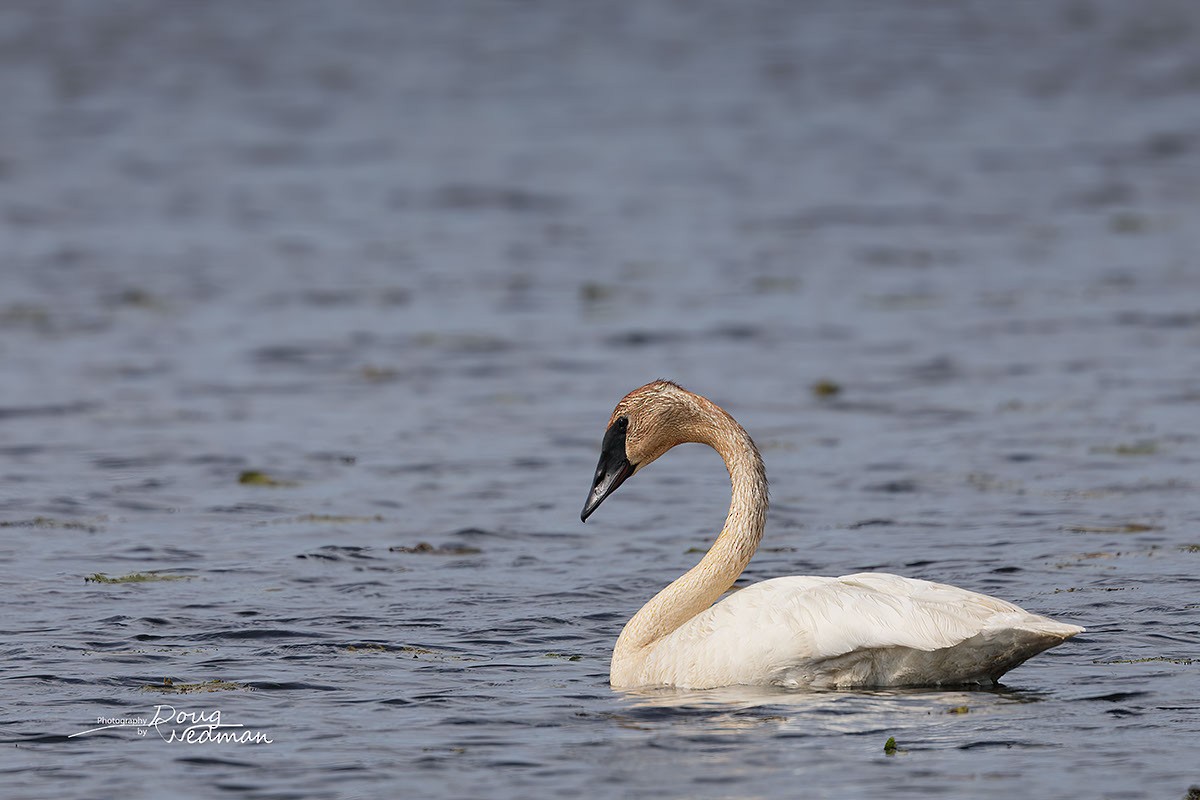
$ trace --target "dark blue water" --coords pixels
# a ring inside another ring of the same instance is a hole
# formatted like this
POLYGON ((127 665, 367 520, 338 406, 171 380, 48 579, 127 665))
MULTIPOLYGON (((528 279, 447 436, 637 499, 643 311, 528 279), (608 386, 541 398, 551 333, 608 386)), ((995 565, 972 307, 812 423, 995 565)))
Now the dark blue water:
POLYGON ((1193 752, 1200 725, 1200 469, 1200 190, 1200 13, 1188 2, 548 4, 55 2, 0 8, 0 732, 0 790, 6 798, 187 795, 249 797, 772 797, 1182 798, 1200 779, 1193 752), (585 527, 577 521, 610 409, 628 389, 668 376, 726 406, 762 446, 774 494, 766 541, 745 579, 879 569, 986 591, 1089 631, 1009 674, 999 690, 787 693, 760 689, 611 691, 607 655, 624 621, 652 594, 695 562, 724 519, 728 479, 715 453, 683 447, 622 488, 585 527), (271 743, 166 741, 186 717, 216 714, 271 743), (98 719, 155 718, 171 722, 94 731, 98 719), (131 583, 85 582, 95 573, 180 578, 131 583))

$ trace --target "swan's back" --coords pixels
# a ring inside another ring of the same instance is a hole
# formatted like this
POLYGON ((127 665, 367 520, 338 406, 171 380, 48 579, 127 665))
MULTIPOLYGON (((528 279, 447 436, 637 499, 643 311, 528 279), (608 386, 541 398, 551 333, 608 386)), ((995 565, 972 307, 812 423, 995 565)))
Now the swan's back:
POLYGON ((829 687, 955 684, 989 684, 1030 657, 1077 634, 1083 629, 1030 613, 1009 602, 950 586, 883 573, 863 573, 839 577, 784 577, 758 583, 737 592, 698 615, 657 643, 647 655, 631 685, 664 684, 693 688, 738 684, 829 687))

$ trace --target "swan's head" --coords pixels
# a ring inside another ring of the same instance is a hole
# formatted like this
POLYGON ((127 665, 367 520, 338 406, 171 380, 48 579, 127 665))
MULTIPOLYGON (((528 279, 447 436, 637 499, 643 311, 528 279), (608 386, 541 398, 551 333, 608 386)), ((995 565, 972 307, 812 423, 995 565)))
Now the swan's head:
POLYGON ((680 443, 698 440, 693 437, 701 418, 703 399, 672 382, 659 380, 638 388, 624 397, 615 408, 602 441, 601 452, 591 490, 580 517, 584 522, 597 507, 629 477, 680 443))

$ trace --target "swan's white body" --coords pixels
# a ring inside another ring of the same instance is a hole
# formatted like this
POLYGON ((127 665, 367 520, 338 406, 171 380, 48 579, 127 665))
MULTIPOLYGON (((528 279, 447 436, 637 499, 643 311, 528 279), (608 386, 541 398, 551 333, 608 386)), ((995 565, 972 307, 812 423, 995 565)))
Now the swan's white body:
POLYGON ((702 561, 651 599, 625 626, 614 649, 610 674, 611 685, 620 688, 661 685, 700 689, 739 684, 797 687, 862 687, 967 684, 990 685, 1021 662, 1082 632, 1083 628, 1036 615, 1005 601, 951 586, 882 573, 863 573, 835 578, 802 576, 776 578, 751 585, 713 604, 738 578, 757 548, 765 525, 767 486, 762 461, 749 435, 720 407, 669 382, 657 381, 630 393, 614 410, 584 519, 628 476, 681 442, 708 443, 723 456, 732 481, 732 499, 725 527, 702 561))
POLYGON ((864 573, 838 577, 790 576, 755 583, 711 606, 645 650, 613 665, 613 686, 671 685, 686 688, 708 688, 738 684, 831 688, 928 685, 993 684, 1007 670, 1083 629, 1030 613, 1001 600, 951 586, 882 573, 864 573))

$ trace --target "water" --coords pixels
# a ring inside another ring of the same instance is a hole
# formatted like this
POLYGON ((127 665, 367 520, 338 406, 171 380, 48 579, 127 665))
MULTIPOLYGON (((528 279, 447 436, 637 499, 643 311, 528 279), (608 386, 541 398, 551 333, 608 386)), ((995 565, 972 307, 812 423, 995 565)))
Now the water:
POLYGON ((7 3, 0 11, 0 278, 0 606, 4 796, 374 797, 685 796, 1173 798, 1199 783, 1197 424, 1200 395, 1200 13, 1188 2, 1114 2, 841 4, 291 4, 7 3), (718 457, 700 447, 681 448, 622 488, 585 526, 577 522, 609 411, 622 394, 654 377, 670 377, 726 406, 763 448, 775 498, 766 541, 744 579, 882 569, 986 591, 1089 630, 1009 674, 1001 690, 787 693, 757 689, 613 692, 606 658, 622 624, 646 598, 694 562, 722 522, 729 487, 718 457), (73 737, 105 718, 149 716, 161 705, 265 733, 271 744, 191 744, 120 728, 73 737), (84 582, 142 571, 186 579, 126 584, 84 582), (264 472, 276 486, 238 482, 247 471, 264 472), (820 379, 841 385, 831 398, 812 393, 820 379))

